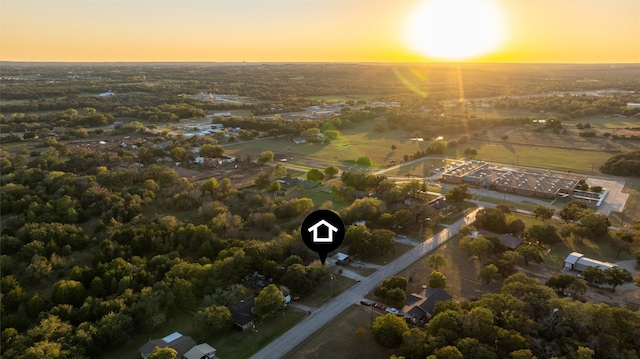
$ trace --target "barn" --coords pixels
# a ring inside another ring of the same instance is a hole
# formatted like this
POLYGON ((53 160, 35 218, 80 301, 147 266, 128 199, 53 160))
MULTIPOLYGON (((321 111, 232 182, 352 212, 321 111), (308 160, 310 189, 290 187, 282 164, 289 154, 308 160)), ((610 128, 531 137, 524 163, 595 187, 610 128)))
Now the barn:
POLYGON ((584 256, 584 254, 576 252, 571 252, 565 260, 565 265, 564 270, 569 271, 573 270, 581 272, 588 267, 598 267, 603 270, 605 270, 616 266, 617 265, 608 262, 604 262, 589 258, 584 256))

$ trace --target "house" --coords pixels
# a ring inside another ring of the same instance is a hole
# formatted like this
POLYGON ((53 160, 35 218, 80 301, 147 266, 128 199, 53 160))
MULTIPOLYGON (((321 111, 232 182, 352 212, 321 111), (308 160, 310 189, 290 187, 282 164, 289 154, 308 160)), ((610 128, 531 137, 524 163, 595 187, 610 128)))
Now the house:
POLYGON ((97 96, 101 97, 108 97, 113 96, 116 94, 113 91, 109 90, 109 91, 101 93, 97 96))
POLYGON ((449 211, 452 207, 452 205, 446 201, 444 196, 440 196, 428 202, 428 205, 433 208, 439 211, 449 211))
POLYGON ((232 315, 233 320, 234 324, 241 328, 243 331, 253 326, 257 318, 254 313, 255 307, 254 299, 253 298, 247 301, 244 301, 238 304, 232 305, 228 307, 232 315))
POLYGON ((442 301, 451 300, 452 296, 444 290, 440 288, 427 288, 424 293, 424 296, 419 294, 412 294, 408 297, 407 302, 408 305, 403 308, 403 312, 412 318, 413 321, 421 321, 429 319, 432 317, 434 312, 436 303, 442 301))
POLYGON ((335 263, 338 265, 343 265, 348 263, 351 261, 351 257, 348 255, 341 252, 338 252, 338 253, 334 255, 335 263))
POLYGON ((333 233, 338 232, 338 228, 334 226, 330 223, 323 219, 307 229, 309 232, 313 232, 312 237, 313 235, 313 243, 329 243, 333 242, 333 233))
POLYGON ((216 349, 205 343, 194 346, 181 357, 187 359, 217 359, 216 354, 216 349))
POLYGON ((608 262, 604 262, 589 258, 584 256, 584 254, 576 252, 571 252, 565 260, 565 265, 564 270, 569 271, 573 270, 581 272, 585 270, 588 267, 598 267, 603 270, 615 267, 616 265, 608 262))
POLYGON ((146 359, 148 355, 152 353, 155 347, 164 348, 171 348, 177 351, 177 358, 181 358, 189 349, 193 348, 196 344, 194 340, 190 337, 184 336, 178 332, 175 332, 161 339, 150 340, 138 350, 143 358, 146 359))

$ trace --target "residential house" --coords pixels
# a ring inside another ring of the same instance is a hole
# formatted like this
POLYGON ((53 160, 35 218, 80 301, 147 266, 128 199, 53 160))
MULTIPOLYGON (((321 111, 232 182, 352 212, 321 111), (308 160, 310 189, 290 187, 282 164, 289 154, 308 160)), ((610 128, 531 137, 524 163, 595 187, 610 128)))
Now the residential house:
POLYGON ((494 236, 498 238, 503 244, 507 249, 514 250, 524 242, 520 238, 511 234, 500 234, 489 231, 483 230, 472 232, 471 238, 475 238, 481 236, 494 236))
POLYGON ((243 331, 246 330, 254 325, 254 323, 257 319, 256 315, 254 314, 255 308, 254 298, 247 301, 244 301, 238 304, 232 305, 228 307, 232 315, 233 321, 236 326, 240 327, 243 331))
POLYGON ((334 255, 335 264, 339 265, 343 265, 348 263, 351 261, 351 257, 348 255, 341 252, 338 252, 338 253, 334 255))
POLYGON ((427 288, 424 293, 424 295, 412 293, 407 299, 407 306, 403 307, 403 312, 410 316, 414 322, 427 320, 431 318, 434 312, 436 303, 442 301, 451 300, 452 296, 443 289, 439 288, 427 288))
POLYGON ((190 337, 182 335, 178 332, 175 332, 165 337, 160 339, 150 340, 144 345, 139 349, 139 351, 143 359, 145 359, 153 352, 156 347, 163 348, 171 348, 177 351, 177 358, 181 358, 189 349, 193 348, 196 344, 194 340, 190 337))

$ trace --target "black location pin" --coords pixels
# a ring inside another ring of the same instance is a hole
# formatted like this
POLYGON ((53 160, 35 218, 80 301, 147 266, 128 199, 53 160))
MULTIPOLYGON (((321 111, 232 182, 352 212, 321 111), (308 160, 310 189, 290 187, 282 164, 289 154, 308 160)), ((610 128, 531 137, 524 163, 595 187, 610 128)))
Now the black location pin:
POLYGON ((301 236, 303 241, 308 248, 318 254, 322 264, 324 265, 328 254, 329 253, 339 248, 344 239, 345 233, 345 227, 339 215, 332 211, 328 210, 316 210, 306 216, 301 226, 301 236))

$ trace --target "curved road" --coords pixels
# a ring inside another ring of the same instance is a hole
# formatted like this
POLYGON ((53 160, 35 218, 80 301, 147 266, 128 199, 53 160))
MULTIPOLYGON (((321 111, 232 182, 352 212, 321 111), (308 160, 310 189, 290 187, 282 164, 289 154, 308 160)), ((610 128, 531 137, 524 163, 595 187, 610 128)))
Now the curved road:
POLYGON ((394 275, 403 270, 445 242, 458 232, 462 225, 472 223, 479 208, 475 210, 426 241, 384 266, 377 271, 338 296, 317 310, 281 336, 276 339, 250 358, 257 359, 265 358, 270 359, 282 357, 300 343, 351 305, 358 302, 379 283, 387 277, 394 275))

